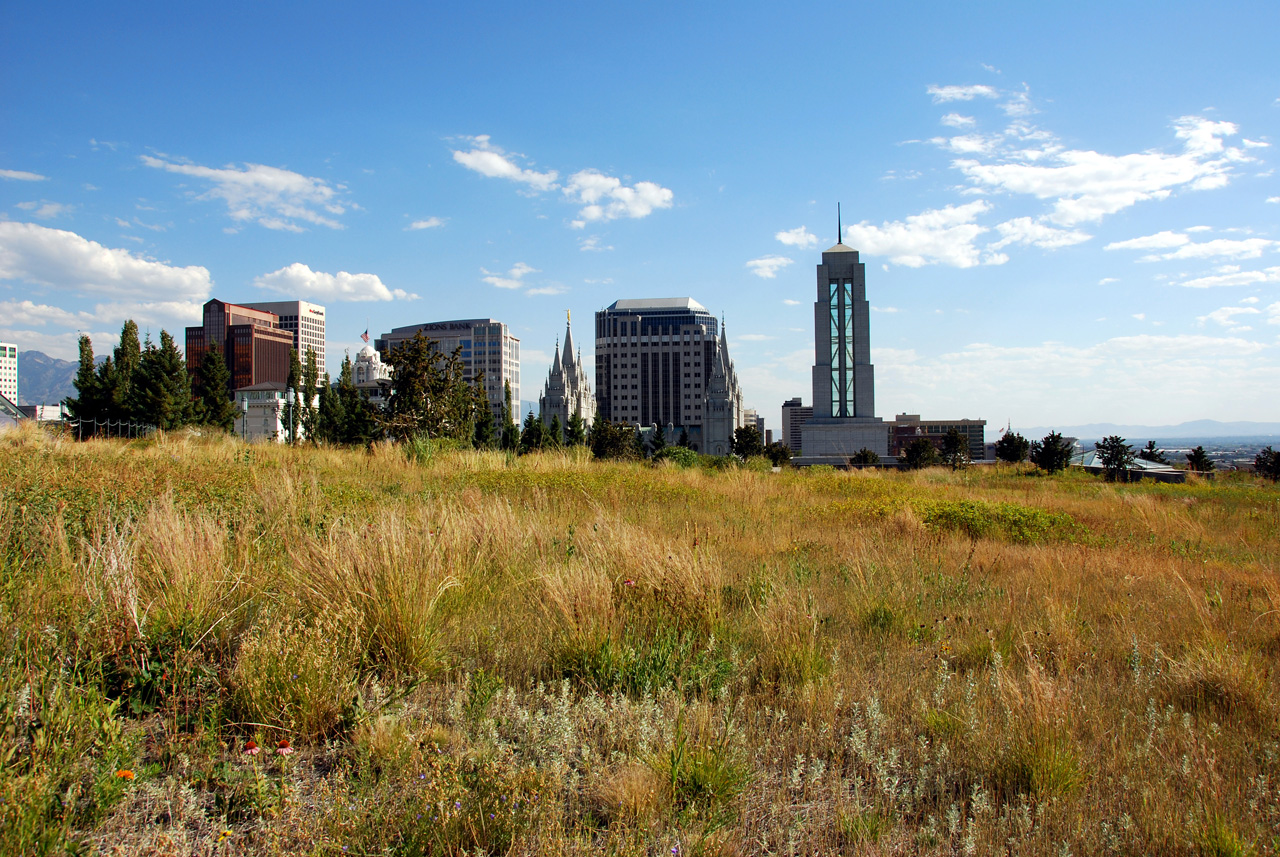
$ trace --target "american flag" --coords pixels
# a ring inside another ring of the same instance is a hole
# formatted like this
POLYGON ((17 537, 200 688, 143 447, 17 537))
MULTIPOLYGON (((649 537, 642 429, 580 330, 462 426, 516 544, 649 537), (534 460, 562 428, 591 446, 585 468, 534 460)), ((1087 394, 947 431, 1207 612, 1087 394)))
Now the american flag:
POLYGON ((370 339, 368 329, 361 335, 361 339, 366 343, 368 343, 370 339))

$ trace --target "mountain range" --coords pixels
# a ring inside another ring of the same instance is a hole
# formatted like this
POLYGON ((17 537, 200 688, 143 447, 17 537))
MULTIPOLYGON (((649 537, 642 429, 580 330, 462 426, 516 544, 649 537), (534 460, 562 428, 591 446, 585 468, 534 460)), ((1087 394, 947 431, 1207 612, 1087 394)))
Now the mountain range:
POLYGON ((76 395, 73 383, 79 363, 51 357, 39 351, 31 350, 18 353, 18 372, 19 404, 57 404, 65 398, 76 395))
MULTIPOLYGON (((1119 434, 1131 442, 1135 440, 1154 440, 1259 437, 1280 436, 1280 423, 1274 422, 1233 421, 1225 422, 1208 419, 1203 419, 1171 425, 1150 426, 1098 423, 1070 426, 1013 427, 1016 431, 1029 439, 1039 439, 1054 430, 1065 436, 1081 439, 1097 439, 1119 434)), ((989 439, 998 439, 1003 432, 1003 428, 996 426, 993 431, 989 426, 989 439)))

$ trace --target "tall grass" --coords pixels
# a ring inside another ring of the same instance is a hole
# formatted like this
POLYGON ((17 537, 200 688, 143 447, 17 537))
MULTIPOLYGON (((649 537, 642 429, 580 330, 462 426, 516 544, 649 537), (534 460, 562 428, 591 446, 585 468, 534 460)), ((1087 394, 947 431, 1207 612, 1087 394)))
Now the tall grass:
POLYGON ((1280 852, 1280 582, 1280 493, 1246 475, 1193 485, 1109 485, 1074 472, 1050 478, 1018 468, 839 473, 596 463, 577 450, 520 457, 439 447, 358 451, 257 446, 190 434, 74 444, 24 429, 0 437, 0 852, 225 853, 777 853, 1264 854, 1280 852))

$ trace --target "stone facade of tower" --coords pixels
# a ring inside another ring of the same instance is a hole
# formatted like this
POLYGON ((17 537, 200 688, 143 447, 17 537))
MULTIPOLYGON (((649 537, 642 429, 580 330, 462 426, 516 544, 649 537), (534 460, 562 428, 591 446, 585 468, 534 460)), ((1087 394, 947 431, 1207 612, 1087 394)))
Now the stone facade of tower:
POLYGON ((589 427, 595 418, 596 402, 586 375, 580 353, 575 355, 572 338, 571 324, 567 323, 563 350, 558 342, 539 403, 539 411, 543 422, 549 426, 553 417, 557 417, 562 430, 567 427, 570 416, 577 412, 585 427, 589 427))
POLYGON ((703 430, 703 441, 705 453, 712 455, 729 455, 732 451, 734 430, 743 424, 742 408, 742 393, 733 363, 728 354, 726 333, 722 323, 719 340, 714 350, 706 394, 706 409, 703 430))

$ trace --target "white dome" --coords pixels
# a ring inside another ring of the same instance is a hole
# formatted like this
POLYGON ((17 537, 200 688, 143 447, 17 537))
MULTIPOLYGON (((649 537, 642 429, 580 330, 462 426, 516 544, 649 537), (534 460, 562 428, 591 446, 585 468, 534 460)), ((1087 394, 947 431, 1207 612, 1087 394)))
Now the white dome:
POLYGON ((375 349, 370 345, 366 345, 358 351, 358 356, 362 358, 369 359, 373 358, 376 354, 375 349))

